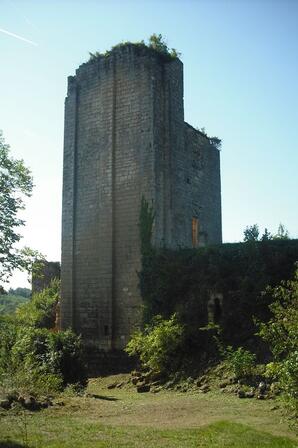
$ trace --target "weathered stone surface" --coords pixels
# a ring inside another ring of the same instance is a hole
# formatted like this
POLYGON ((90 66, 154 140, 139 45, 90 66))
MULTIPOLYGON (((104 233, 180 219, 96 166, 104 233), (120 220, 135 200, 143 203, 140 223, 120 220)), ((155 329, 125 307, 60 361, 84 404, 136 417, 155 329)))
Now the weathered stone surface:
POLYGON ((172 248, 193 246, 192 231, 192 218, 198 219, 198 245, 221 242, 221 209, 219 153, 206 136, 184 122, 183 87, 183 65, 179 59, 167 62, 151 51, 137 49, 132 45, 126 45, 112 51, 109 57, 96 59, 80 66, 74 77, 69 77, 65 111, 62 239, 62 283, 61 328, 70 327, 82 335, 86 343, 104 350, 123 349, 135 328, 139 326, 142 312, 137 273, 140 269, 139 214, 142 196, 154 207, 155 217, 152 242, 156 246, 166 246, 172 248))
POLYGON ((37 273, 32 273, 32 292, 33 294, 41 291, 49 286, 51 281, 56 278, 60 279, 60 274, 61 276, 60 270, 61 270, 59 262, 54 262, 44 261, 39 263, 39 267, 37 273))

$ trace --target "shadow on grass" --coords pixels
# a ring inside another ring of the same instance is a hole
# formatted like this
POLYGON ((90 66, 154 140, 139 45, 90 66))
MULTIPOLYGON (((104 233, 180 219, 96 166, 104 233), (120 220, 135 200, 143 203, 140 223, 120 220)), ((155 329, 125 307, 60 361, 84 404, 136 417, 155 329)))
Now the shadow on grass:
MULTIPOLYGON (((95 394, 89 394, 90 397, 97 399, 109 401, 117 401, 120 399, 110 396, 101 395, 95 394)), ((1 445, 0 447, 1 448, 1 445)))
POLYGON ((17 442, 11 441, 0 441, 0 448, 24 448, 29 445, 24 445, 17 442))

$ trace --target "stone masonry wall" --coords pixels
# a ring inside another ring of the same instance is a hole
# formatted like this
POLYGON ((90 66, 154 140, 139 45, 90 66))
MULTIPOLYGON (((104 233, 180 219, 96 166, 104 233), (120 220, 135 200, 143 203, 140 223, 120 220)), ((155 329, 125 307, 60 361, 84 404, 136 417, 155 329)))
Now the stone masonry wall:
POLYGON ((38 261, 38 269, 36 273, 33 270, 32 277, 32 294, 37 293, 48 287, 53 279, 60 279, 60 262, 38 261))
MULTIPOLYGON (((191 222, 192 217, 197 218, 199 223, 198 242, 199 246, 222 243, 221 199, 220 164, 220 155, 219 150, 210 144, 209 138, 185 122, 184 133, 185 131, 185 164, 183 169, 184 173, 184 199, 187 210, 188 222, 191 222)), ((191 224, 185 230, 191 240, 191 224)))
POLYGON ((133 45, 126 45, 112 51, 108 57, 99 57, 79 67, 75 77, 69 77, 67 98, 65 104, 64 176, 63 187, 62 247, 62 285, 61 324, 63 329, 69 327, 82 334, 86 343, 105 350, 120 349, 125 346, 133 330, 140 325, 141 317, 141 302, 137 273, 140 269, 139 212, 142 195, 152 204, 155 211, 153 243, 158 246, 165 245, 169 247, 191 246, 191 221, 195 209, 203 229, 207 229, 211 242, 221 242, 220 202, 218 211, 213 213, 210 200, 220 201, 219 173, 213 174, 212 169, 219 170, 219 160, 218 151, 198 142, 199 138, 191 127, 185 128, 183 106, 183 66, 180 60, 167 61, 156 53, 133 45), (192 157, 202 150, 207 174, 197 172, 192 163, 192 157), (206 189, 196 198, 192 199, 191 195, 197 195, 200 188, 206 189), (218 223, 209 225, 208 219, 219 219, 218 223))

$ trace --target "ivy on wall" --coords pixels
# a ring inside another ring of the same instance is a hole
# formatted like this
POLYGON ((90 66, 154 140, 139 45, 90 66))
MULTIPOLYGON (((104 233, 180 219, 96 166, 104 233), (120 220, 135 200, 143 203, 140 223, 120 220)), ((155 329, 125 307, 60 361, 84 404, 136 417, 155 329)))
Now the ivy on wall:
MULTIPOLYGON (((152 317, 158 314, 168 319, 173 313, 178 312, 182 321, 188 330, 190 340, 196 345, 200 343, 202 336, 199 331, 200 327, 208 324, 208 307, 211 295, 219 293, 222 297, 220 319, 224 339, 230 343, 245 344, 248 340, 253 339, 256 331, 254 317, 263 321, 269 318, 270 314, 268 306, 271 299, 262 293, 268 285, 274 286, 291 277, 294 270, 294 264, 298 259, 298 240, 268 241, 226 244, 204 248, 172 250, 148 248, 146 241, 151 234, 148 228, 144 224, 143 231, 142 269, 139 275, 141 293, 144 303, 144 323, 149 322, 152 317)), ((153 223, 153 211, 143 203, 144 222, 153 223)))

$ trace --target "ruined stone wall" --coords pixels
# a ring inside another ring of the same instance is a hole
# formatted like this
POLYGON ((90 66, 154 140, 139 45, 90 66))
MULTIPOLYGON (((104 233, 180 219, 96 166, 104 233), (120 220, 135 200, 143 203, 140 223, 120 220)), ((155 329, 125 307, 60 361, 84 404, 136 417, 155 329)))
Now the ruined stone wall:
POLYGON ((32 294, 37 293, 48 287, 53 279, 60 279, 60 262, 50 262, 45 260, 43 261, 38 261, 36 273, 33 269, 32 278, 32 294))
MULTIPOLYGON (((65 104, 64 176, 63 188, 62 251, 62 291, 61 320, 62 328, 70 327, 82 335, 87 343, 106 350, 124 348, 132 331, 140 324, 142 311, 137 272, 140 268, 139 213, 142 195, 153 205, 155 213, 153 245, 170 247, 191 246, 191 221, 193 213, 190 195, 197 192, 196 188, 190 189, 187 179, 192 178, 195 186, 195 173, 191 161, 195 145, 193 136, 187 134, 187 147, 185 143, 185 128, 183 106, 183 65, 178 59, 170 61, 149 49, 130 45, 114 48, 108 57, 99 57, 80 66, 75 77, 69 77, 67 98, 65 104)), ((207 202, 213 195, 208 193, 207 198, 201 197, 197 202, 206 204, 204 211, 208 212, 207 202)), ((201 178, 200 185, 204 189, 209 176, 214 176, 209 172, 201 178)), ((213 234, 210 226, 211 242, 213 234)))
MULTIPOLYGON (((184 199, 187 211, 188 221, 194 217, 198 219, 198 245, 202 246, 210 244, 218 244, 222 242, 221 202, 220 162, 220 154, 218 149, 211 144, 209 138, 186 123, 185 124, 184 130, 185 134, 185 157, 184 174, 185 178, 184 187, 184 199)), ((191 233, 191 228, 189 225, 185 231, 191 233)))

